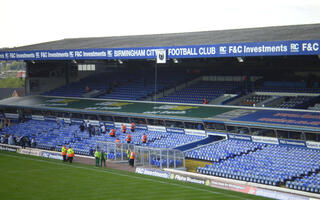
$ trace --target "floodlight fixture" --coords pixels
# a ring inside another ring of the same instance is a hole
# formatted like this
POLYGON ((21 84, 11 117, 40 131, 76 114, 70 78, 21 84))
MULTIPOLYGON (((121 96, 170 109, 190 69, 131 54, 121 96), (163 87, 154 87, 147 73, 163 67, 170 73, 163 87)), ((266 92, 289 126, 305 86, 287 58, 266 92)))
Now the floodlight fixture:
POLYGON ((241 57, 237 57, 238 62, 240 62, 240 63, 244 62, 244 59, 241 57))

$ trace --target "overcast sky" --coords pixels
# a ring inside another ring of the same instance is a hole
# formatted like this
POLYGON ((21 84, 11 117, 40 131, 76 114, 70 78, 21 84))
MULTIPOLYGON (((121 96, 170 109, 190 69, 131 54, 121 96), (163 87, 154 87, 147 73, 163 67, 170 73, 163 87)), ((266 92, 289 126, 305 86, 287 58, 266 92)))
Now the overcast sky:
POLYGON ((0 38, 0 48, 26 45, 68 38, 87 37, 114 36, 185 32, 229 29, 272 26, 301 24, 320 23, 320 0, 216 0, 161 0, 157 1, 153 0, 53 0, 49 1, 43 0, 0 0, 0 17, 1 21, 0 38))

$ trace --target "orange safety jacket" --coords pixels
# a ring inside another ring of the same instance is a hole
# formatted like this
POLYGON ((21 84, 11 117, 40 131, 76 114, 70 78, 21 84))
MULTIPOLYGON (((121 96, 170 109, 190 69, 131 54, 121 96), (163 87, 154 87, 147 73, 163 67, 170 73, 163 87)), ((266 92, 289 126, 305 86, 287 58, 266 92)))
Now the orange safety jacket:
POLYGON ((132 151, 130 155, 130 159, 135 159, 135 152, 132 151))
POLYGON ((147 135, 143 135, 142 140, 144 142, 148 141, 147 140, 147 135))
POLYGON ((131 141, 131 136, 132 135, 128 134, 126 140, 127 141, 131 141))
POLYGON ((115 136, 116 132, 115 128, 114 130, 113 128, 109 134, 111 136, 115 136))
POLYGON ((68 157, 74 157, 74 151, 70 148, 69 147, 67 154, 68 157))
POLYGON ((131 129, 134 129, 135 127, 135 123, 132 123, 131 125, 131 129))
POLYGON ((61 152, 62 156, 63 156, 67 154, 67 149, 64 147, 63 146, 61 152))
POLYGON ((126 126, 124 124, 122 127, 122 132, 125 133, 126 131, 126 126))

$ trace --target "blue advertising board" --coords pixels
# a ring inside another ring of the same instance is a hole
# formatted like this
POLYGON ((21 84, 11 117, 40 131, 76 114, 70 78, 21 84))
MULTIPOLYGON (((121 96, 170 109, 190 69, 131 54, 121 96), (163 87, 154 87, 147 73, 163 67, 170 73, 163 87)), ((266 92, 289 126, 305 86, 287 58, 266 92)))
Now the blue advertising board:
POLYGON ((281 41, 259 42, 224 44, 198 45, 186 46, 147 47, 127 48, 110 48, 88 49, 49 50, 29 51, 8 51, 0 52, 0 60, 68 60, 91 59, 156 59, 156 51, 162 49, 166 50, 167 56, 168 59, 177 58, 226 57, 266 56, 307 55, 320 55, 320 40, 295 40, 293 41, 281 41))

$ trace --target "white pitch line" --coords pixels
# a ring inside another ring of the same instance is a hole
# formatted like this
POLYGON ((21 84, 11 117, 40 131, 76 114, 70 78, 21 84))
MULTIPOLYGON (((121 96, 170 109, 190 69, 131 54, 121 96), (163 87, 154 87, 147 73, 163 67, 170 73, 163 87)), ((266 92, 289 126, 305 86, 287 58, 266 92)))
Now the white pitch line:
MULTIPOLYGON (((201 191, 212 193, 234 198, 238 199, 247 200, 252 200, 249 198, 244 198, 237 196, 229 194, 219 192, 215 192, 210 190, 202 189, 204 188, 199 188, 181 184, 173 183, 162 181, 152 179, 144 177, 127 175, 128 174, 123 174, 104 170, 100 170, 95 168, 89 168, 78 166, 60 163, 50 161, 42 160, 19 156, 11 155, 0 153, 0 155, 8 157, 11 157, 20 159, 31 160, 39 162, 41 162, 63 166, 71 167, 88 170, 99 172, 107 173, 120 176, 133 178, 143 180, 145 180, 158 183, 174 185, 175 186, 191 189, 201 191)), ((170 180, 172 179, 167 179, 170 180)))

